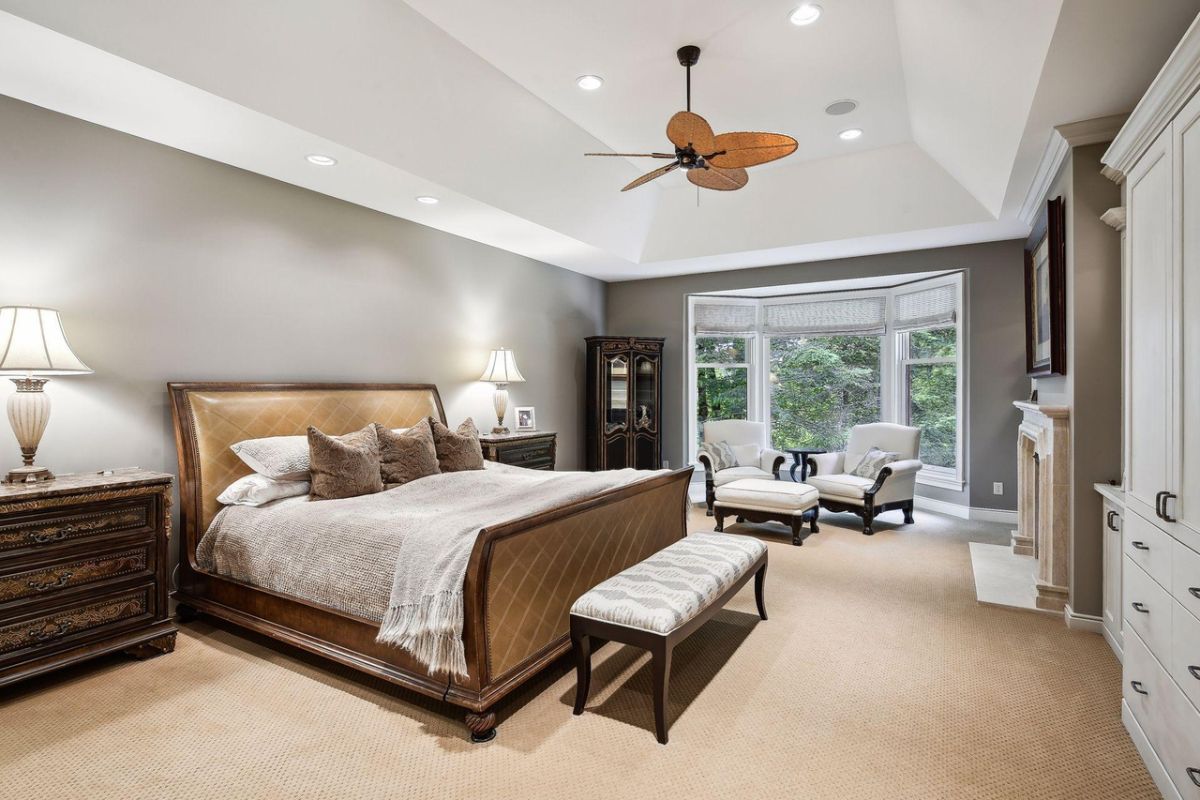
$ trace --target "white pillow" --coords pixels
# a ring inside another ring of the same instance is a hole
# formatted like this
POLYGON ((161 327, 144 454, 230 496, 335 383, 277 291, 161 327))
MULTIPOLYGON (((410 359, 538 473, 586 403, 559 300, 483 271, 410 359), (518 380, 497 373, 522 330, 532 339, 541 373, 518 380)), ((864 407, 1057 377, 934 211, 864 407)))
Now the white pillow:
POLYGON ((737 466, 750 466, 759 467, 761 447, 757 444, 752 443, 744 445, 730 445, 737 461, 737 466))
POLYGON ((240 441, 230 446, 231 450, 255 472, 272 479, 282 481, 299 481, 308 479, 310 470, 308 436, 278 436, 240 441))
POLYGON ((255 473, 240 478, 225 489, 217 498, 219 502, 225 505, 240 505, 256 507, 278 499, 308 494, 310 490, 310 481, 282 481, 272 479, 260 474, 255 473))

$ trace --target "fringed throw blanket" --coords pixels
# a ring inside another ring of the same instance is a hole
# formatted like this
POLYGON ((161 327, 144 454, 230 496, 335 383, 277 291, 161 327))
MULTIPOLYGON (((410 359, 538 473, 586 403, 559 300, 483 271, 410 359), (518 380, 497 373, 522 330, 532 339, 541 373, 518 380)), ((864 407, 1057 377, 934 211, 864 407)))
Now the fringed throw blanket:
POLYGON ((469 557, 480 530, 546 510, 648 477, 652 472, 629 470, 589 473, 533 471, 489 463, 486 470, 433 475, 380 493, 339 500, 309 501, 305 498, 284 499, 259 508, 232 506, 220 511, 198 546, 197 559, 202 568, 227 577, 382 622, 377 640, 404 648, 432 673, 446 673, 462 678, 467 672, 462 636, 464 607, 463 586, 469 557))

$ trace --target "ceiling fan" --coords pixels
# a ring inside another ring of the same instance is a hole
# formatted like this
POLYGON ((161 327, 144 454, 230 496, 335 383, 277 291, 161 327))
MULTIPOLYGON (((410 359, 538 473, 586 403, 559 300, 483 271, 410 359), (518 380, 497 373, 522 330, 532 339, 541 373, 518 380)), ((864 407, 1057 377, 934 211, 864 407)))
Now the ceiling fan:
POLYGON ((669 159, 673 162, 640 177, 625 186, 621 191, 628 191, 678 169, 686 170, 688 181, 699 187, 723 191, 739 190, 749 181, 746 168, 788 156, 797 149, 797 140, 784 134, 756 132, 734 132, 714 135, 711 127, 704 118, 690 111, 690 69, 699 61, 700 47, 688 44, 677 51, 678 62, 687 69, 687 110, 678 112, 669 120, 666 131, 667 137, 674 146, 676 153, 586 153, 585 156, 633 157, 669 159))

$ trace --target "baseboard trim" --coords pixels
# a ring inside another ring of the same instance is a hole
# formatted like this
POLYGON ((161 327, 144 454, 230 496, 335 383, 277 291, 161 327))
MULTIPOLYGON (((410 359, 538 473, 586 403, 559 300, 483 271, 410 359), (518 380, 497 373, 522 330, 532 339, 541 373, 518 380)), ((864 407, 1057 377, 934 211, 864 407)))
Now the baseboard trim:
POLYGON ((1064 621, 1069 629, 1099 634, 1103 635, 1104 631, 1104 627, 1102 618, 1095 615, 1083 614, 1075 613, 1069 603, 1064 606, 1063 613, 1064 621))
POLYGON ((913 499, 916 508, 967 520, 1017 525, 1017 512, 1008 510, 973 507, 958 504, 918 495, 913 499))
POLYGON ((1142 759, 1151 777, 1165 800, 1182 800, 1181 796, 1173 784, 1166 769, 1155 752, 1143 730, 1126 702, 1122 699, 1121 710, 1121 717, 1125 727, 1142 759))
POLYGON ((1103 636, 1116 656, 1118 661, 1123 664, 1123 643, 1118 641, 1112 634, 1108 627, 1103 627, 1103 636))
POLYGON ((1011 525, 1016 525, 1018 520, 1017 511, 1011 510, 971 507, 969 510, 969 519, 976 521, 990 522, 1011 525))

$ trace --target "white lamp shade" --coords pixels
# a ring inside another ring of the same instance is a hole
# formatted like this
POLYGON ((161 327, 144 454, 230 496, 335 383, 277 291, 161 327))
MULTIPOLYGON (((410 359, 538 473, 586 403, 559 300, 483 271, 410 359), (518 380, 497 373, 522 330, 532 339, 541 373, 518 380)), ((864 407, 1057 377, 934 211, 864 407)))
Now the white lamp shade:
POLYGON ((44 308, 10 306, 0 308, 0 374, 32 374, 53 375, 84 374, 93 372, 72 351, 67 341, 58 311, 44 308))
POLYGON ((513 351, 507 348, 499 348, 491 352, 487 366, 480 378, 481 381, 503 384, 526 382, 517 367, 513 351))

